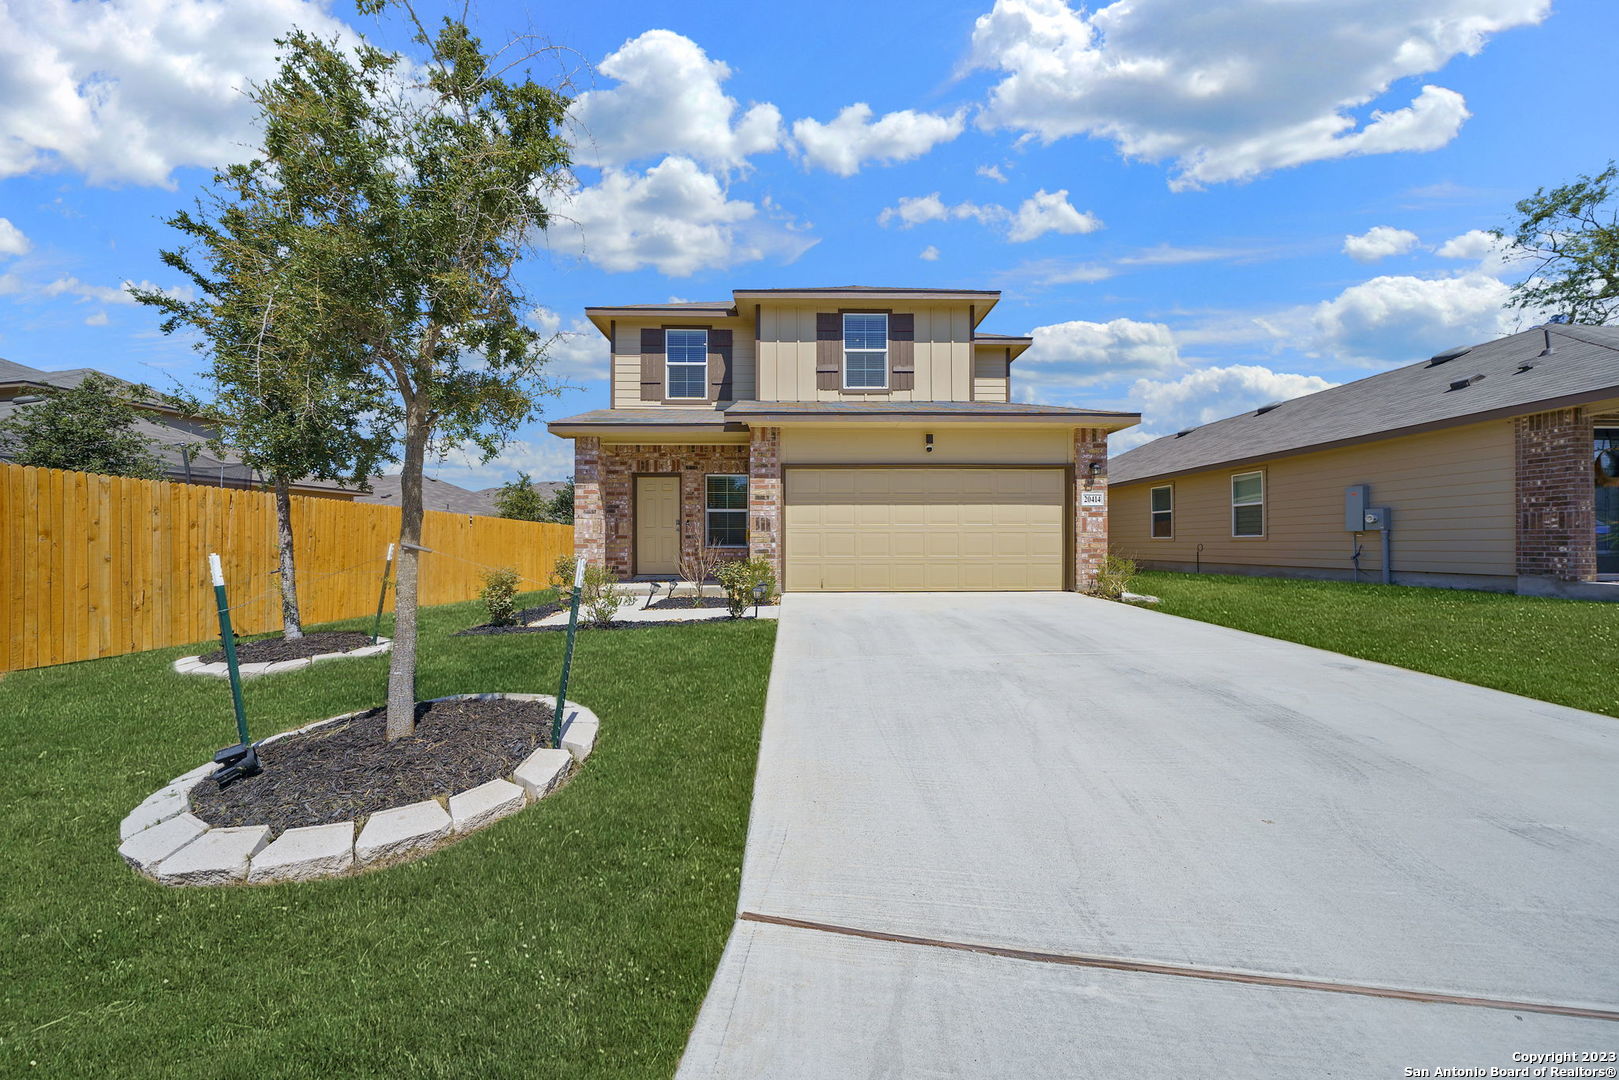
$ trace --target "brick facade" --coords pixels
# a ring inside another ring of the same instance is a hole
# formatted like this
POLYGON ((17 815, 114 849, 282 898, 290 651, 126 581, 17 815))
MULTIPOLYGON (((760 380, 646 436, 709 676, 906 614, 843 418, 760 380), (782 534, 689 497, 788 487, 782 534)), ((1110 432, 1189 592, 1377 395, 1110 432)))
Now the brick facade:
POLYGON ((781 440, 779 427, 760 427, 751 429, 749 452, 749 556, 766 560, 773 568, 778 584, 782 581, 781 542, 783 488, 780 454, 781 440))
POLYGON ((1108 552, 1107 495, 1107 431, 1097 428, 1078 428, 1074 437, 1074 561, 1075 591, 1085 592, 1090 588, 1108 552), (1085 507, 1083 495, 1100 492, 1103 496, 1101 505, 1085 507))
MULTIPOLYGON (((742 445, 601 445, 599 438, 576 439, 576 551, 588 558, 604 560, 609 569, 626 579, 634 575, 634 479, 639 474, 678 474, 680 481, 681 527, 681 558, 693 554, 706 537, 705 477, 710 474, 748 475, 749 471, 749 447, 742 445)), ((722 558, 746 557, 746 549, 712 548, 722 558)))
POLYGON ((1517 417, 1514 421, 1517 513, 1516 546, 1517 573, 1524 576, 1547 577, 1568 581, 1590 580, 1596 576, 1594 485, 1591 466, 1593 430, 1590 409, 1574 408, 1517 417))

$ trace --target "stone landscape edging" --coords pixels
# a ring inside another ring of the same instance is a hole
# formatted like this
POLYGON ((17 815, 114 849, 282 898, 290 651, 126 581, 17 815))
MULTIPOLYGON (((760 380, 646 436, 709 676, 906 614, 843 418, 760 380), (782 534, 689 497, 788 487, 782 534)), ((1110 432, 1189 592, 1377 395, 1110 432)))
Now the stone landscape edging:
MULTIPOLYGON (((238 664, 238 669, 242 679, 304 668, 318 662, 342 658, 356 658, 373 656, 385 653, 391 648, 391 639, 379 638, 375 644, 347 651, 318 654, 314 656, 282 661, 238 664)), ((225 662, 203 663, 200 654, 177 659, 171 667, 177 674, 229 678, 229 668, 225 662)))
MULTIPOLYGON (((190 792, 216 769, 211 762, 184 773, 147 798, 127 815, 120 827, 119 854, 140 874, 164 885, 269 884, 337 877, 418 859, 539 801, 555 790, 593 751, 601 719, 578 703, 567 700, 562 710, 562 748, 538 747, 508 775, 487 781, 442 800, 432 799, 375 812, 358 829, 353 821, 288 829, 271 842, 269 826, 212 827, 190 811, 190 792)), ((556 708, 554 695, 515 693, 455 694, 428 701, 497 700, 537 701, 556 708)), ((268 737, 255 743, 260 747, 360 715, 354 711, 268 737)))

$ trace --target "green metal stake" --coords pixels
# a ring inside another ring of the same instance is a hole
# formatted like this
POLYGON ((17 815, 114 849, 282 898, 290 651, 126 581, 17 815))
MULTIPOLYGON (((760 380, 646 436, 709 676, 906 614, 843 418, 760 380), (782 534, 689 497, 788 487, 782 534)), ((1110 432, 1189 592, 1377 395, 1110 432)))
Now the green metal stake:
POLYGON ((221 637, 226 657, 232 693, 235 716, 240 745, 244 747, 251 745, 241 687, 241 682, 220 555, 211 552, 208 558, 211 576, 217 603, 221 637))
POLYGON ((382 578, 373 632, 371 639, 372 645, 376 645, 378 641, 380 632, 380 621, 382 617, 386 598, 394 553, 395 546, 391 541, 386 552, 384 573, 382 578))
POLYGON ((553 748, 561 748, 561 723, 575 643, 578 616, 587 560, 580 558, 577 562, 570 607, 570 613, 561 678, 554 711, 552 729, 553 748))

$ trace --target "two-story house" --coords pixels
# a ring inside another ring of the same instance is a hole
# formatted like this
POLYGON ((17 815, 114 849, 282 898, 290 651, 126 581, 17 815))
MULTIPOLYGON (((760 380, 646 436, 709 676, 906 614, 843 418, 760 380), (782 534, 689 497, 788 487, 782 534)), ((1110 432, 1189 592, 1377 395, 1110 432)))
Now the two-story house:
POLYGON ((611 344, 611 407, 551 422, 552 433, 576 440, 575 528, 578 553, 627 577, 675 576, 684 552, 703 545, 726 557, 761 557, 773 564, 784 591, 973 590, 1053 590, 1085 588, 1106 552, 1106 436, 1139 421, 1134 413, 1015 403, 1011 367, 1032 339, 981 332, 978 327, 1001 297, 996 290, 851 287, 735 290, 730 301, 594 307, 586 314, 611 344))

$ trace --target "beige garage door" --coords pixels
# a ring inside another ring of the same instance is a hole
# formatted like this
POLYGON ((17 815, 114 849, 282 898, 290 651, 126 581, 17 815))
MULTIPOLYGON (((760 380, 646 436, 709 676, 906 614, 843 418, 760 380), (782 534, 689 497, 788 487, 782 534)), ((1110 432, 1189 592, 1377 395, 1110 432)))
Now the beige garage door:
POLYGON ((924 468, 789 468, 785 474, 785 589, 793 591, 1061 590, 1064 586, 1065 473, 1060 469, 924 468))

